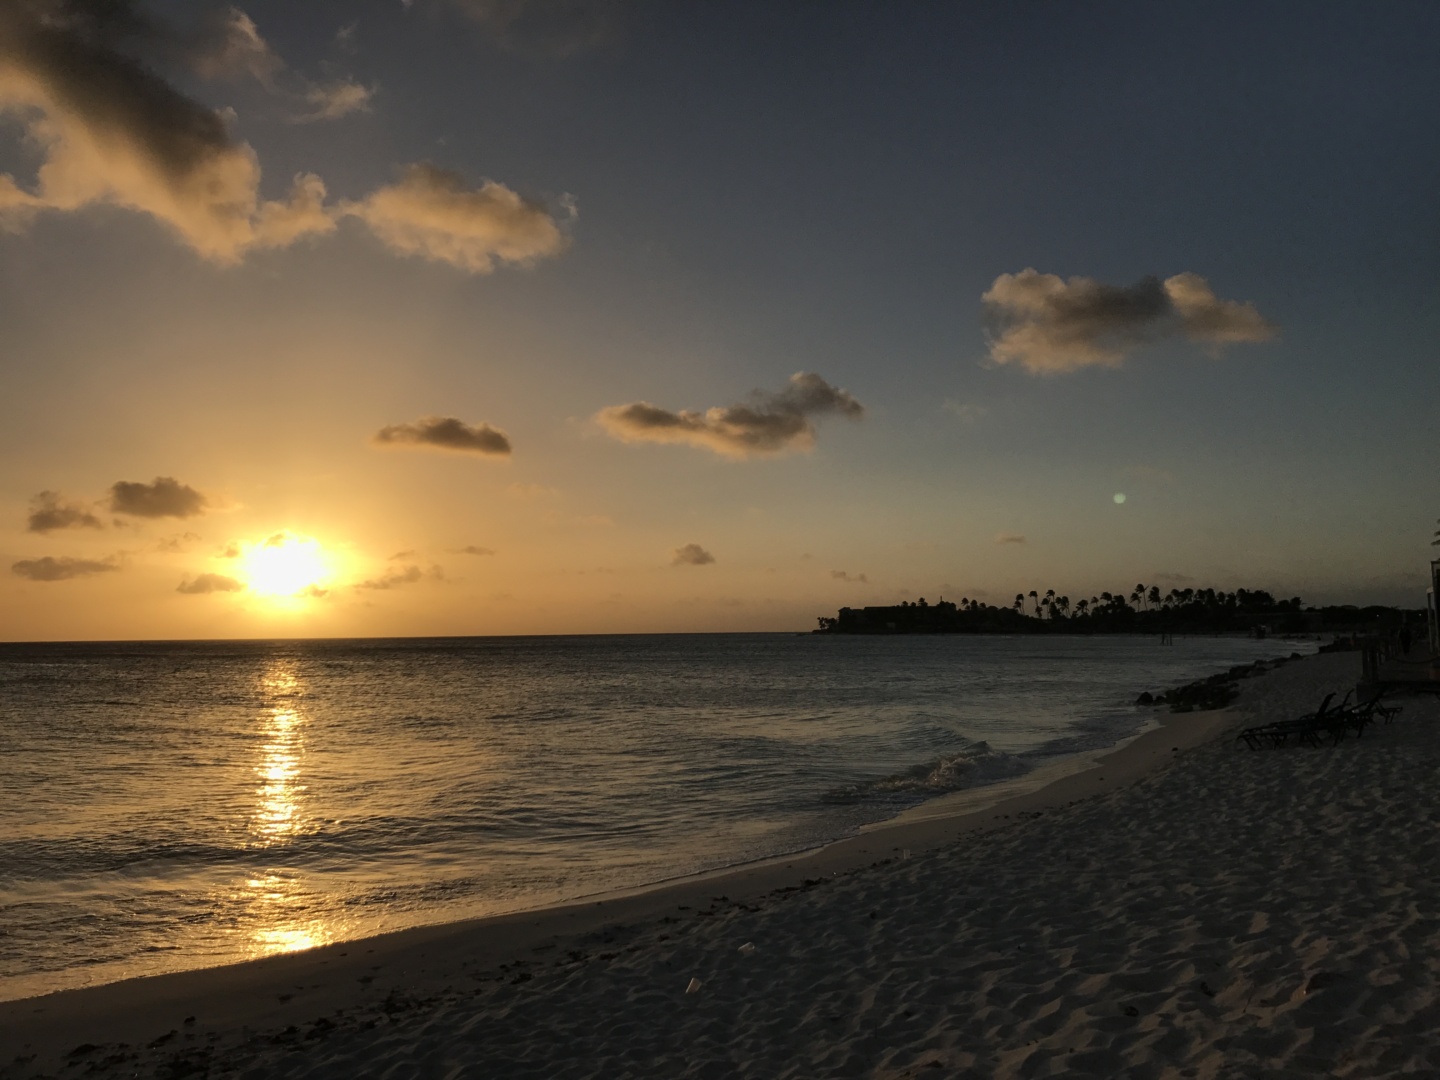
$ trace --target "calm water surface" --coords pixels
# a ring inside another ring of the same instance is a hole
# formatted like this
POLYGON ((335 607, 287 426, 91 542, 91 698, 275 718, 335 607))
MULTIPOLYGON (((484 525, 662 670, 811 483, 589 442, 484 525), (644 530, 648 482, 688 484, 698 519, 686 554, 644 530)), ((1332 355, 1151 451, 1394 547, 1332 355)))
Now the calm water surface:
POLYGON ((283 642, 0 645, 0 998, 233 961, 426 923, 528 907, 813 847, 940 793, 1020 774, 1053 757, 1111 744, 1137 730, 1152 714, 1128 704, 1140 689, 1163 689, 1244 661, 1289 653, 1286 643, 1196 637, 1162 648, 1153 638, 859 637, 760 634, 283 642))

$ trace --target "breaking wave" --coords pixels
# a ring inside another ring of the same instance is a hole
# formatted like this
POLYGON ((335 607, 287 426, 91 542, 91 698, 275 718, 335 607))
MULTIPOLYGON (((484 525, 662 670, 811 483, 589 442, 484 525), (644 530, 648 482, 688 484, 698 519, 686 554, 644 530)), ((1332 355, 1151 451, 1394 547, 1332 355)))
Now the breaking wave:
POLYGON ((876 797, 910 797, 917 800, 1014 778, 1030 771, 1034 766, 1018 756, 991 748, 986 742, 981 741, 963 751, 928 761, 884 777, 836 788, 826 793, 825 802, 850 803, 876 797))

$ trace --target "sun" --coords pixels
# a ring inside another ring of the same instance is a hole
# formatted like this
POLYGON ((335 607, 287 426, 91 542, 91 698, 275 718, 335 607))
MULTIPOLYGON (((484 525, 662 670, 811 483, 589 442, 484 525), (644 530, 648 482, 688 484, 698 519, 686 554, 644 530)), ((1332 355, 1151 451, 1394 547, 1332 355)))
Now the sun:
POLYGON ((331 572, 325 551, 315 539, 283 531, 272 535, 262 542, 244 547, 238 568, 239 575, 251 594, 266 597, 291 597, 303 595, 320 595, 331 572))

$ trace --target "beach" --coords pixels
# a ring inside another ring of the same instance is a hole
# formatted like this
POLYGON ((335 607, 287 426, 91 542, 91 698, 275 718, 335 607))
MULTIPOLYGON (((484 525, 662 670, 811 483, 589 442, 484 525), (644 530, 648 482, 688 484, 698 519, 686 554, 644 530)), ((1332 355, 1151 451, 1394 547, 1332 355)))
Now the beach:
POLYGON ((1405 698, 1401 717, 1333 747, 1249 751, 1232 739, 1235 728, 1312 710, 1326 692, 1352 688, 1360 671, 1357 653, 1334 653, 1293 661, 1241 684, 1241 697, 1225 712, 1157 715, 1160 724, 1083 770, 985 809, 915 814, 812 853, 646 890, 485 920, 412 930, 241 964, 0 1003, 0 1075, 343 1077, 347 1076, 690 1077, 1380 1076, 1440 1070, 1440 1025, 1433 954, 1440 945, 1440 840, 1433 786, 1440 769, 1440 709, 1432 696, 1405 698))

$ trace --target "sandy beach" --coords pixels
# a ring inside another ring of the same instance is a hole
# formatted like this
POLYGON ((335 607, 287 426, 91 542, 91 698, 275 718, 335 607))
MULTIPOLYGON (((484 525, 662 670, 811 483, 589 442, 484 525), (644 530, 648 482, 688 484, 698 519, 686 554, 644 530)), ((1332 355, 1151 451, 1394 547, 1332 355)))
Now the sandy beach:
POLYGON ((1355 653, 1314 656, 1246 681, 1232 710, 1176 715, 1085 769, 977 812, 959 799, 808 855, 548 910, 398 933, 235 966, 152 978, 0 1004, 0 1076, 489 1077, 1094 1077, 1375 1076, 1440 1072, 1440 1023, 1434 955, 1440 948, 1440 836, 1434 782, 1440 771, 1440 707, 1433 696, 1405 698, 1401 717, 1338 746, 1251 752, 1233 741, 1238 726, 1307 712, 1329 690, 1353 687, 1360 662, 1355 653))

